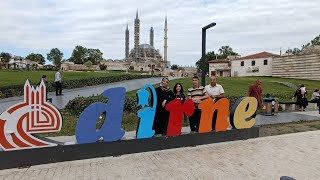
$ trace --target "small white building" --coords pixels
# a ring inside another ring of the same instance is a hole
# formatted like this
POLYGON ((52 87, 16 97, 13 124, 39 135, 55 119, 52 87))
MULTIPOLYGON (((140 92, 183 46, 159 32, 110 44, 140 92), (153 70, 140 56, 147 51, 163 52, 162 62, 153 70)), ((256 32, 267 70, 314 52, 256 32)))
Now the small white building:
POLYGON ((231 76, 239 77, 246 76, 272 76, 272 58, 278 55, 266 52, 262 52, 260 53, 259 53, 247 56, 237 59, 235 59, 231 60, 231 76))
POLYGON ((30 68, 35 69, 40 68, 43 66, 39 64, 30 60, 24 58, 20 56, 13 56, 15 57, 11 58, 8 64, 9 64, 10 68, 21 69, 26 69, 30 68))
POLYGON ((231 71, 230 64, 230 60, 228 59, 218 59, 216 60, 212 60, 208 61, 209 65, 209 75, 211 76, 213 75, 219 77, 230 77, 230 69, 231 71))

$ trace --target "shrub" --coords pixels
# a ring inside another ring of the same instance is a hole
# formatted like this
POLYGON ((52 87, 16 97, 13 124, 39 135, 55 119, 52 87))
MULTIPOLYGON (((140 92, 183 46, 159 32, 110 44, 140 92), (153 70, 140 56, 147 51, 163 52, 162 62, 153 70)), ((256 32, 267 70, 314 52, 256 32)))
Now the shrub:
MULTIPOLYGON (((106 84, 114 82, 119 82, 119 81, 135 79, 148 78, 153 77, 149 75, 142 75, 122 74, 124 75, 119 75, 104 77, 95 77, 83 79, 70 80, 64 81, 62 83, 63 89, 70 89, 79 88, 87 86, 91 86, 103 84, 106 84)), ((24 85, 14 85, 10 86, 0 87, 0 98, 6 98, 15 96, 19 96, 23 95, 24 85)), ((54 82, 49 82, 47 85, 47 91, 50 92, 55 91, 55 86, 54 82)), ((29 82, 35 86, 39 84, 39 82, 29 82)))
MULTIPOLYGON (((69 101, 66 106, 65 109, 70 112, 77 115, 81 114, 84 110, 86 108, 91 104, 96 102, 100 102, 107 103, 107 99, 106 99, 101 95, 97 96, 85 97, 78 97, 74 99, 69 101)), ((127 97, 126 96, 124 107, 124 111, 126 111, 136 113, 137 111, 137 107, 136 109, 137 102, 135 98, 127 97)))

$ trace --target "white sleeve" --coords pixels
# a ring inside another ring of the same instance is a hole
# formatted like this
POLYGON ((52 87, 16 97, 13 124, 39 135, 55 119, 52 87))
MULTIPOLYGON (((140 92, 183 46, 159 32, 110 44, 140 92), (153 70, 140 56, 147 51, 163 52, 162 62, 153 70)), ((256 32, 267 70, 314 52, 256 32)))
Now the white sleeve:
POLYGON ((221 87, 220 90, 220 94, 224 93, 224 90, 222 86, 219 87, 221 87))

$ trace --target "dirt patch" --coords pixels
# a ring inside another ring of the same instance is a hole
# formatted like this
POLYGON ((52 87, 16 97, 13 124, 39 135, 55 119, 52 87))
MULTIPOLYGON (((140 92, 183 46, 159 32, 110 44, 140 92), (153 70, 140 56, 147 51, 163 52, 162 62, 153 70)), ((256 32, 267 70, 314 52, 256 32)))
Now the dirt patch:
POLYGON ((284 134, 302 132, 309 131, 320 130, 320 120, 318 121, 302 121, 290 123, 278 124, 268 125, 264 125, 260 127, 260 137, 271 136, 284 134))

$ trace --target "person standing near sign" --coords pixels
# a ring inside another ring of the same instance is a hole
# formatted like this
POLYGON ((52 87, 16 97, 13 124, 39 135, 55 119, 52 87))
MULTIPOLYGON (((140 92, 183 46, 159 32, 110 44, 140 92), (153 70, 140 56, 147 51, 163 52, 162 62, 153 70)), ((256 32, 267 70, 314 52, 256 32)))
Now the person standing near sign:
POLYGON ((214 100, 215 101, 216 101, 220 98, 226 97, 224 95, 224 91, 223 87, 219 84, 217 84, 216 78, 215 76, 211 76, 210 79, 210 84, 206 86, 205 85, 205 89, 210 98, 214 100))
POLYGON ((208 98, 208 95, 205 89, 205 87, 199 85, 199 78, 198 76, 194 76, 192 79, 193 87, 188 89, 188 98, 193 100, 195 106, 195 110, 192 116, 189 117, 189 121, 191 133, 198 132, 201 115, 201 111, 202 110, 198 109, 198 106, 202 101, 203 100, 208 98))
POLYGON ((61 96, 62 94, 62 82, 61 71, 60 69, 57 73, 56 71, 55 78, 55 84, 56 92, 56 96, 61 96))
POLYGON ((157 98, 157 103, 155 116, 153 126, 153 130, 155 130, 155 135, 165 135, 167 130, 168 123, 169 117, 169 111, 166 111, 165 108, 166 104, 170 102, 170 101, 174 99, 174 95, 169 86, 169 79, 165 77, 166 78, 163 78, 160 84, 160 87, 158 87, 154 90, 156 90, 157 98))
POLYGON ((257 79, 255 84, 251 85, 249 88, 247 95, 249 97, 255 97, 257 99, 258 103, 258 108, 262 108, 263 106, 262 89, 261 85, 262 81, 259 79, 257 79))
MULTIPOLYGON (((212 100, 216 102, 221 98, 225 97, 224 94, 225 93, 223 87, 219 84, 217 84, 216 76, 211 76, 210 79, 210 84, 206 86, 205 85, 205 89, 208 95, 212 100)), ((213 114, 212 123, 212 130, 215 130, 216 119, 217 117, 217 113, 215 113, 213 114)))
POLYGON ((186 98, 184 94, 183 85, 182 87, 181 83, 176 83, 174 87, 174 98, 176 99, 180 99, 182 103, 184 102, 186 98))

